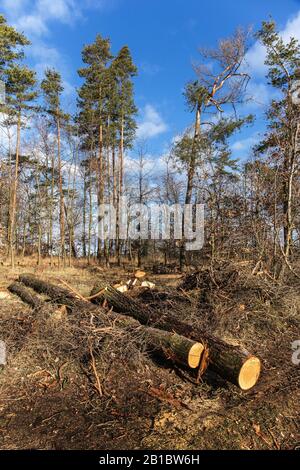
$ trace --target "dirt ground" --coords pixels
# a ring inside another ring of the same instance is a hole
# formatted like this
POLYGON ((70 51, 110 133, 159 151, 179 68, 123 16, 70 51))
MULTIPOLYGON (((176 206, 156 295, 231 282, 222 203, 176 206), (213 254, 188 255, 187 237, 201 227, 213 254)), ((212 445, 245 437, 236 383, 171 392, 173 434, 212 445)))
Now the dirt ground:
MULTIPOLYGON (((155 291, 142 292, 139 301, 162 311, 170 310, 184 320, 198 323, 211 332, 227 340, 236 341, 261 358, 263 366, 260 382, 250 391, 244 392, 215 375, 208 369, 199 384, 171 364, 149 357, 145 351, 136 351, 118 355, 113 351, 108 365, 103 370, 99 361, 99 373, 104 391, 101 397, 95 388, 89 363, 73 338, 68 351, 69 334, 66 325, 67 320, 55 320, 41 324, 38 312, 33 310, 11 294, 0 300, 0 338, 7 344, 7 364, 0 367, 0 449, 228 449, 292 449, 300 445, 300 368, 292 363, 291 342, 300 339, 300 282, 295 280, 287 285, 278 285, 264 275, 252 276, 250 268, 237 264, 234 269, 224 266, 214 272, 204 272, 181 280, 178 275, 148 275, 147 279, 157 284, 155 291)), ((126 281, 131 272, 129 268, 92 268, 82 264, 60 271, 56 268, 37 268, 21 262, 13 272, 8 267, 0 266, 0 293, 7 293, 7 287, 22 273, 31 272, 58 285, 65 281, 83 296, 88 296, 94 284, 100 281, 113 282, 126 281)))

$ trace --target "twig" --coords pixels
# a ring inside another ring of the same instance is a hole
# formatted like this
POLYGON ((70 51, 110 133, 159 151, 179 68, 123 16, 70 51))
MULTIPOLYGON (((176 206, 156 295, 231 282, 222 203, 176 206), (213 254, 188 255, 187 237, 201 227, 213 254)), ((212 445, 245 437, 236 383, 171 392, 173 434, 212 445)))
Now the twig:
POLYGON ((149 395, 159 400, 160 401, 165 402, 175 407, 175 408, 179 408, 182 407, 190 409, 186 404, 174 397, 169 393, 161 388, 149 387, 149 388, 145 390, 139 389, 143 392, 145 392, 149 395))
POLYGON ((33 373, 28 374, 27 377, 29 378, 34 377, 40 374, 48 373, 49 372, 45 369, 40 369, 42 370, 39 370, 33 373))
POLYGON ((95 387, 101 398, 103 395, 103 393, 100 381, 99 376, 97 372, 94 355, 93 352, 91 344, 89 349, 91 357, 91 364, 94 374, 96 380, 96 384, 95 387))
POLYGON ((260 266, 261 266, 262 262, 262 261, 260 258, 253 269, 251 274, 253 275, 257 274, 257 271, 260 266))
POLYGON ((275 446, 277 450, 280 450, 280 446, 275 437, 273 433, 269 428, 268 431, 272 438, 275 446))
POLYGON ((186 298, 192 303, 192 299, 191 296, 183 289, 181 288, 179 289, 186 298))
POLYGON ((89 301, 94 299, 98 297, 103 294, 103 293, 105 290, 105 288, 102 289, 97 293, 91 296, 83 298, 85 299, 83 300, 85 300, 89 301))
POLYGON ((82 300, 87 302, 89 300, 84 297, 78 292, 73 288, 65 281, 59 278, 58 277, 58 281, 62 283, 67 287, 68 287, 69 290, 82 300))
POLYGON ((57 370, 57 375, 58 381, 59 383, 62 379, 62 375, 61 374, 63 369, 68 363, 67 361, 65 362, 61 365, 59 366, 57 370))
POLYGON ((67 410, 62 410, 55 412, 55 413, 48 417, 43 419, 41 422, 42 423, 44 423, 50 420, 54 417, 66 411, 67 410))

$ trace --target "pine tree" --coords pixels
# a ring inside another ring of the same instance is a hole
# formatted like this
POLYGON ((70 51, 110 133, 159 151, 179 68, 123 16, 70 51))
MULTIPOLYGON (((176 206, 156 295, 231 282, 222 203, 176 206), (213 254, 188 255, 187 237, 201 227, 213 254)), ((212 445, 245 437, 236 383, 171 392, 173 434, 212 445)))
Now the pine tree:
POLYGON ((35 72, 31 70, 26 66, 12 63, 6 71, 6 93, 7 105, 15 120, 17 131, 15 158, 15 169, 11 191, 10 218, 10 244, 11 266, 14 267, 14 246, 15 228, 17 205, 17 192, 18 186, 19 164, 21 136, 22 121, 23 115, 27 113, 32 108, 31 103, 36 97, 37 93, 35 90, 36 81, 35 72))
POLYGON ((116 83, 116 89, 117 97, 116 108, 115 123, 119 136, 119 151, 118 174, 117 182, 118 184, 117 199, 116 203, 117 207, 117 261, 120 266, 120 253, 119 226, 120 222, 119 205, 120 198, 123 194, 124 172, 124 150, 131 147, 135 135, 136 123, 134 119, 137 109, 134 103, 133 86, 132 78, 137 74, 137 69, 133 62, 128 46, 124 46, 115 58, 111 66, 111 70, 116 83))
MULTIPOLYGON (((61 146, 61 129, 62 125, 69 117, 65 114, 64 114, 61 108, 61 95, 63 91, 62 79, 61 78, 60 73, 52 69, 47 69, 45 72, 45 77, 42 81, 41 88, 43 92, 47 113, 52 117, 53 123, 56 129, 57 147, 58 187, 59 187, 59 210, 60 232, 60 256, 63 262, 63 266, 65 267, 66 261, 65 236, 65 223, 63 181, 62 167, 61 146)), ((51 248, 51 261, 52 259, 53 224, 51 224, 50 236, 51 240, 50 242, 51 248)), ((52 181, 52 205, 50 218, 53 218, 53 189, 54 181, 52 181)), ((54 167, 52 173, 54 176, 54 167)), ((55 166, 53 162, 51 166, 55 166)))
POLYGON ((17 124, 17 137, 15 157, 15 170, 13 179, 10 188, 9 226, 8 226, 11 262, 12 267, 14 267, 14 241, 16 210, 19 164, 19 155, 22 119, 22 113, 28 108, 28 104, 36 95, 31 91, 35 83, 34 73, 27 68, 19 64, 24 57, 24 52, 23 47, 29 45, 30 41, 22 34, 8 24, 4 16, 0 14, 0 80, 5 83, 6 103, 0 104, 0 110, 5 114, 5 121, 9 126, 17 124))
POLYGON ((293 235, 295 216, 295 178, 300 156, 300 107, 294 99, 294 86, 300 78, 300 43, 293 37, 286 44, 276 30, 276 24, 271 20, 270 22, 264 22, 257 36, 267 50, 266 64, 269 68, 267 77, 270 83, 280 94, 279 98, 273 100, 267 114, 269 128, 264 140, 256 147, 256 152, 269 154, 273 160, 273 164, 278 166, 281 177, 282 193, 281 199, 283 211, 283 236, 284 240, 283 261, 278 275, 283 276, 286 265, 292 270, 289 259, 293 243, 293 235))
MULTIPOLYGON (((90 144, 95 144, 98 149, 97 177, 98 181, 98 188, 97 192, 99 205, 104 204, 105 170, 103 148, 107 112, 106 108, 108 99, 108 70, 107 68, 112 57, 110 49, 110 40, 97 35, 95 42, 89 45, 85 46, 82 52, 82 59, 85 66, 78 71, 80 76, 86 80, 79 91, 79 104, 81 111, 80 115, 81 127, 85 126, 85 131, 88 132, 90 144)), ((101 242, 98 238, 98 244, 97 253, 99 259, 101 256, 101 242)))
POLYGON ((24 55, 23 46, 29 45, 30 41, 22 34, 15 30, 12 26, 8 25, 6 20, 4 16, 0 14, 0 79, 5 81, 6 77, 5 72, 8 66, 23 59, 24 55))
POLYGON ((115 58, 111 66, 112 74, 114 75, 117 86, 117 112, 116 116, 119 133, 119 166, 120 170, 119 179, 119 191, 122 196, 123 189, 124 167, 124 149, 130 147, 135 136, 136 124, 133 116, 137 113, 137 109, 134 103, 133 84, 132 79, 137 73, 137 69, 133 62, 128 46, 124 46, 115 58))

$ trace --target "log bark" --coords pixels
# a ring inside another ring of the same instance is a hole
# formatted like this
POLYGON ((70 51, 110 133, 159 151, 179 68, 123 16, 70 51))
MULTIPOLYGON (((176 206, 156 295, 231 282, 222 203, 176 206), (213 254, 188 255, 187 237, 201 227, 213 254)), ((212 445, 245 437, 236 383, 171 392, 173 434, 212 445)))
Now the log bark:
POLYGON ((67 290, 67 289, 56 286, 48 282, 42 280, 31 274, 25 274, 19 276, 19 282, 41 294, 47 295, 51 300, 54 303, 68 306, 72 310, 90 312, 97 310, 99 312, 99 307, 88 302, 78 298, 72 293, 67 290))
POLYGON ((145 343, 148 350, 156 353, 165 358, 170 359, 175 363, 193 369, 199 367, 205 348, 203 344, 184 337, 175 333, 144 326, 137 321, 120 315, 112 314, 109 319, 105 310, 94 304, 76 298, 74 294, 63 288, 55 286, 48 282, 39 279, 31 275, 22 275, 18 278, 21 282, 12 284, 9 288, 11 292, 15 293, 25 302, 34 307, 45 305, 43 301, 36 296, 32 294, 28 287, 32 288, 39 293, 45 294, 55 303, 66 305, 75 313, 78 312, 83 315, 93 312, 102 317, 104 321, 110 326, 110 319, 116 320, 118 324, 118 328, 127 327, 132 327, 132 334, 137 334, 141 341, 145 343))
POLYGON ((149 327, 141 326, 139 327, 142 332, 147 344, 155 351, 161 353, 162 351, 167 358, 178 364, 195 369, 200 365, 202 356, 205 349, 204 345, 202 343, 196 342, 175 333, 165 331, 149 327))
POLYGON ((35 309, 40 309, 45 306, 45 302, 38 297, 38 296, 33 293, 21 283, 17 282, 13 282, 8 288, 9 291, 13 294, 18 296, 22 301, 30 306, 35 309))
POLYGON ((174 331, 179 334, 208 346, 209 356, 209 363, 212 369, 221 376, 244 390, 252 388, 257 382, 260 374, 261 366, 260 360, 243 348, 239 346, 232 345, 209 334, 194 326, 181 321, 170 312, 162 314, 140 303, 126 295, 119 292, 111 286, 107 285, 101 285, 96 287, 92 290, 91 295, 95 296, 98 290, 101 294, 93 299, 94 303, 100 302, 104 300, 117 311, 131 316, 144 325, 150 325, 168 331, 174 331))

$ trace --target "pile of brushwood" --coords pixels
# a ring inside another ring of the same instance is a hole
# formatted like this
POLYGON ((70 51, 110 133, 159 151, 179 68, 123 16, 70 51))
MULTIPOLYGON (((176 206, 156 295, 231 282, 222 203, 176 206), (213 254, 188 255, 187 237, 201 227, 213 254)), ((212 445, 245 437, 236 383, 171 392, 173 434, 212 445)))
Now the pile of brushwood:
POLYGON ((69 284, 50 275, 44 279, 25 273, 8 287, 15 296, 1 303, 0 336, 7 346, 8 360, 1 370, 0 440, 2 448, 92 448, 96 449, 127 448, 293 448, 300 440, 299 421, 295 418, 299 412, 300 369, 292 362, 292 343, 299 338, 300 314, 300 282, 292 277, 282 284, 271 278, 270 273, 254 270, 252 265, 229 261, 216 263, 180 277, 167 284, 165 275, 146 275, 150 281, 135 282, 135 274, 128 271, 98 269, 86 275, 78 293, 82 270, 78 271, 78 277, 64 277, 69 284))
MULTIPOLYGON (((198 383, 207 369, 244 390, 249 390, 257 383, 261 368, 261 360, 236 342, 221 339, 221 335, 212 333, 207 326, 201 325, 191 315, 181 319, 172 305, 174 298, 166 291, 152 290, 141 288, 124 293, 102 281, 95 286, 87 299, 71 288, 67 289, 52 284, 32 275, 21 275, 17 281, 10 285, 9 290, 34 309, 35 313, 49 323, 57 322, 51 334, 55 337, 56 331, 65 328, 64 341, 56 343, 57 353, 62 349, 82 362, 87 361, 93 378, 93 385, 99 396, 109 392, 103 380, 106 376, 113 359, 118 356, 124 364, 136 364, 137 370, 143 356, 144 363, 158 359, 169 366, 178 367, 184 374, 188 374, 194 383, 198 383), (163 305, 163 309, 154 306, 163 305)), ((178 288, 178 296, 184 304, 184 310, 188 312, 188 307, 192 300, 188 292, 190 288, 198 287, 217 291, 220 287, 217 272, 209 278, 209 270, 205 275, 197 273, 182 280, 178 288)), ((235 276, 233 272, 223 281, 222 288, 232 284, 235 276)), ((198 299, 200 303, 213 301, 203 298, 203 292, 198 299)))
POLYGON ((0 334, 7 346, 8 361, 1 371, 1 399, 4 405, 0 415, 2 426, 0 433, 3 448, 167 448, 292 448, 300 439, 298 421, 300 380, 297 366, 292 361, 292 343, 299 338, 300 314, 300 282, 292 278, 280 284, 266 272, 253 271, 253 266, 240 263, 219 262, 178 278, 177 283, 165 284, 165 275, 148 275, 148 282, 135 282, 135 275, 124 270, 115 272, 100 269, 86 276, 79 293, 75 278, 65 277, 72 286, 51 275, 45 279, 24 273, 8 287, 15 296, 1 305, 0 334))

